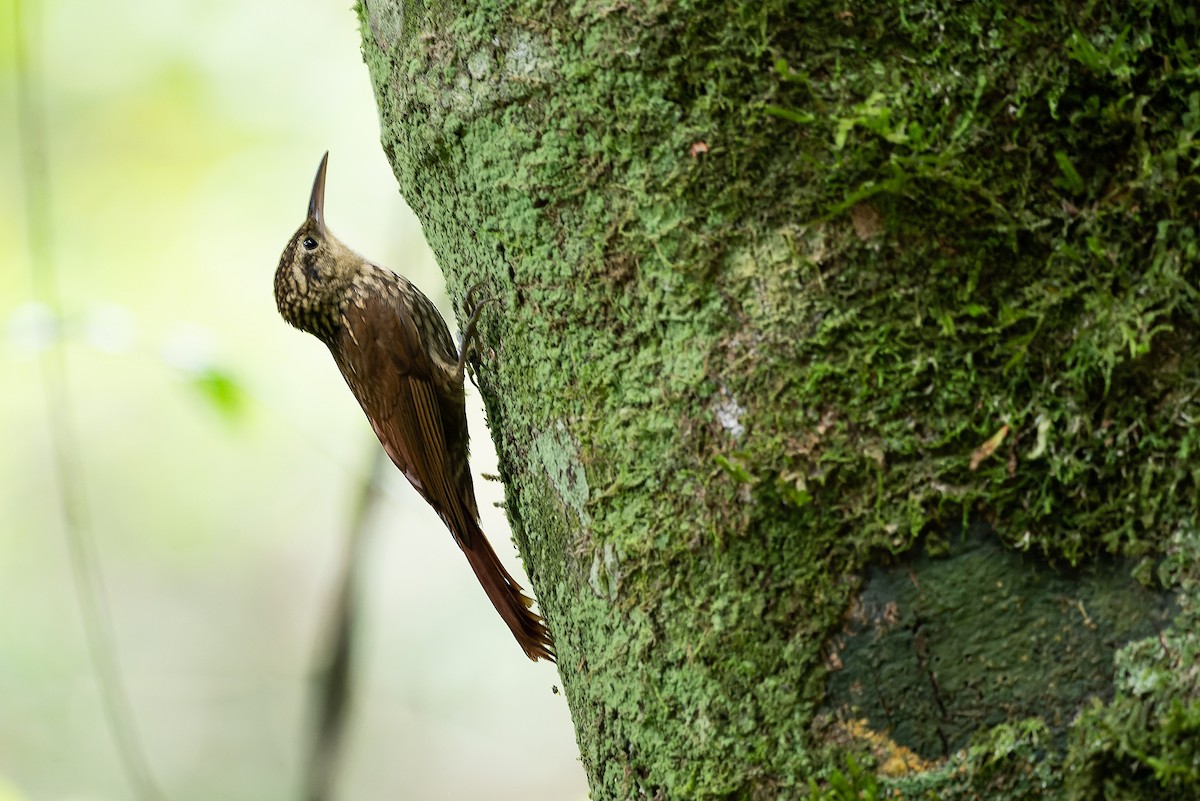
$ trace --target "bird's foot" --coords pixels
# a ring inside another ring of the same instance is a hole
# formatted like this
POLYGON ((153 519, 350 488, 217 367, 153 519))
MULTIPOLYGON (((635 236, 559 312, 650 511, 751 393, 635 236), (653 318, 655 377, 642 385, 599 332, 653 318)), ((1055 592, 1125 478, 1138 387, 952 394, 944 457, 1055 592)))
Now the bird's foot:
POLYGON ((461 350, 456 374, 459 381, 464 380, 466 373, 466 365, 471 352, 478 344, 477 323, 482 311, 487 304, 496 301, 495 297, 487 297, 476 303, 474 299, 476 291, 485 284, 481 282, 474 285, 468 290, 466 298, 466 306, 471 312, 463 332, 461 350))

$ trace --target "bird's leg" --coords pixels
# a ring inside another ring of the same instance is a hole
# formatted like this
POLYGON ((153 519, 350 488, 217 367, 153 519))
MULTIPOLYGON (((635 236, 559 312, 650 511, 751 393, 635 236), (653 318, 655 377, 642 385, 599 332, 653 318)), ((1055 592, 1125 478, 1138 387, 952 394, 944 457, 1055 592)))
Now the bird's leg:
MULTIPOLYGON (((489 303, 497 300, 493 297, 487 297, 474 306, 463 332, 461 351, 456 372, 457 381, 463 381, 466 373, 466 364, 472 349, 476 344, 477 330, 477 323, 483 308, 489 303)), ((471 287, 467 294, 468 309, 472 303, 475 291, 482 286, 482 282, 471 287)))

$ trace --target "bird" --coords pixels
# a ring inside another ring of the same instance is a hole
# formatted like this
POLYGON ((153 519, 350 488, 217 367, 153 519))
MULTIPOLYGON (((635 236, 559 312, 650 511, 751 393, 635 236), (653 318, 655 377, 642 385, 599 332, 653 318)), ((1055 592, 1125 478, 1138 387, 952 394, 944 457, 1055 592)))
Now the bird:
POLYGON ((529 659, 555 661, 553 639, 542 617, 531 609, 532 601, 499 561, 481 527, 469 464, 464 381, 467 356, 484 302, 475 307, 464 332, 461 354, 456 350, 449 328, 431 300, 405 277, 369 261, 336 238, 326 227, 324 208, 326 174, 329 155, 327 151, 320 163, 310 195, 307 216, 283 250, 273 283, 277 307, 284 321, 324 342, 389 458, 446 524, 491 602, 529 659))

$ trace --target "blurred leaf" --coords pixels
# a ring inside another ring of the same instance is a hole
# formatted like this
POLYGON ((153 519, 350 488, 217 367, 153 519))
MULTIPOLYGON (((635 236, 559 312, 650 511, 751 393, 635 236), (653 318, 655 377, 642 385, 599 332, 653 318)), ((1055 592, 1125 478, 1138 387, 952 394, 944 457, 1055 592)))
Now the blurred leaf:
POLYGON ((246 396, 241 384, 230 371, 218 366, 210 366, 189 376, 189 384, 222 416, 231 422, 239 420, 243 417, 246 404, 246 396))

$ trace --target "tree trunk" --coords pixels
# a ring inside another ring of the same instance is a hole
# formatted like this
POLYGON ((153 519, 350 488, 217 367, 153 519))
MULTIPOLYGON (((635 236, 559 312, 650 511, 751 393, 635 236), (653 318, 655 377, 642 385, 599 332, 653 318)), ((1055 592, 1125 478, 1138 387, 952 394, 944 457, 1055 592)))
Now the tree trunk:
POLYGON ((498 302, 483 313, 480 382, 501 464, 513 532, 550 629, 595 799, 844 798, 1200 798, 1200 716, 1197 493, 1200 488, 1200 310, 1197 259, 1200 32, 1192 2, 1014 4, 941 2, 781 3, 362 2, 364 52, 380 105, 383 147, 457 298, 479 281, 498 302))

